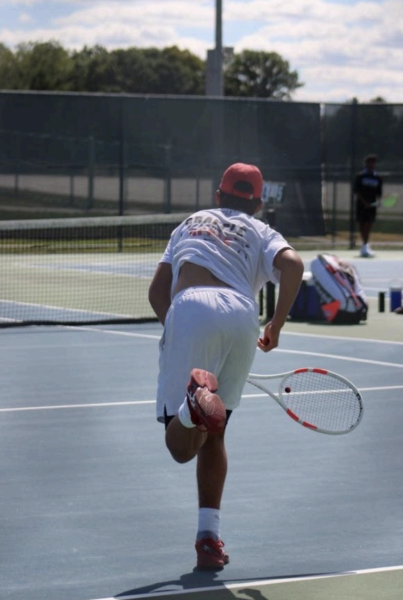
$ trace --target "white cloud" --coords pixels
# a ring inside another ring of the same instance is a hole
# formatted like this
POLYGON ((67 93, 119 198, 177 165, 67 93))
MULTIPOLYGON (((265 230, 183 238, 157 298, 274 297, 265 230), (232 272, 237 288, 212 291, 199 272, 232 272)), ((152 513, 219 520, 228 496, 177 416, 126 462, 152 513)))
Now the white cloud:
POLYGON ((0 30, 0 38, 6 46, 14 47, 27 41, 41 42, 51 40, 58 40, 64 47, 74 50, 79 50, 85 45, 89 46, 100 45, 109 49, 133 47, 148 47, 152 46, 162 48, 169 46, 176 45, 183 50, 187 49, 204 58, 206 54, 206 44, 196 39, 179 36, 173 28, 160 26, 135 28, 131 25, 108 23, 91 28, 73 26, 65 27, 56 33, 53 29, 36 29, 30 32, 28 38, 26 30, 0 30))
POLYGON ((303 0, 286 5, 276 1, 256 0, 251 4, 254 11, 262 10, 262 26, 257 31, 238 40, 235 50, 239 51, 245 48, 277 52, 289 61, 291 68, 298 71, 300 78, 306 85, 294 95, 294 99, 325 100, 332 98, 339 100, 357 96, 366 101, 381 94, 386 99, 403 102, 403 34, 402 9, 400 1, 392 0, 382 3, 359 3, 354 6, 325 4, 319 0, 303 0), (268 18, 270 9, 274 13, 268 18), (298 14, 300 9, 300 18, 294 19, 298 14))
POLYGON ((113 3, 93 3, 88 7, 74 11, 70 15, 56 19, 55 24, 60 27, 68 25, 81 25, 90 26, 102 22, 118 22, 122 23, 132 22, 136 24, 158 26, 158 25, 178 27, 194 25, 198 28, 209 28, 213 26, 213 12, 208 6, 198 5, 194 6, 190 12, 187 3, 182 0, 178 0, 168 3, 160 1, 134 4, 123 1, 117 1, 113 3))
MULTIPOLYGON (((309 0, 226 0, 223 4, 223 44, 231 30, 231 43, 238 52, 245 48, 277 52, 289 61, 291 69, 298 71, 300 78, 306 85, 295 94, 294 99, 326 100, 357 97, 363 100, 380 95, 391 101, 403 101, 403 21, 402 0, 365 1, 347 4, 338 1, 309 0), (242 34, 253 27, 253 34, 242 34)), ((76 49, 97 44, 110 48, 136 46, 140 47, 177 45, 205 58, 207 49, 214 46, 215 0, 201 0, 191 3, 187 0, 90 0, 0 0, 0 4, 26 7, 41 3, 41 11, 48 5, 48 19, 46 27, 37 28, 33 23, 28 30, 29 14, 23 10, 20 17, 25 27, 6 25, 0 32, 1 41, 12 48, 22 42, 56 39, 66 47, 76 49), (52 5, 71 9, 52 19, 52 5)))
POLYGON ((338 4, 337 1, 333 3, 328 3, 321 0, 290 0, 286 3, 282 0, 253 0, 246 5, 230 1, 224 15, 229 20, 249 21, 256 21, 272 23, 286 22, 291 27, 296 23, 304 20, 317 23, 324 22, 359 22, 363 23, 377 19, 382 10, 378 3, 372 2, 363 2, 353 5, 338 4))
POLYGON ((29 23, 33 21, 33 19, 31 15, 25 12, 24 12, 20 14, 18 18, 19 22, 24 23, 29 23))

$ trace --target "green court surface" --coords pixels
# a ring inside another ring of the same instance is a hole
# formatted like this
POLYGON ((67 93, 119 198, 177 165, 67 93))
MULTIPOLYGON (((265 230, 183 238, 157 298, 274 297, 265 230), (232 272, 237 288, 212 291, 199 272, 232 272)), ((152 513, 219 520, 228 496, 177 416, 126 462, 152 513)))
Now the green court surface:
MULTIPOLYGON (((333 575, 298 577, 285 579, 230 584, 203 589, 195 589, 190 592, 184 591, 154 593, 129 596, 120 596, 121 600, 138 600, 142 599, 155 600, 229 600, 233 599, 246 600, 403 600, 403 565, 386 569, 378 569, 333 575)), ((116 598, 102 599, 104 600, 115 600, 116 598)))
POLYGON ((308 335, 313 334, 334 337, 352 338, 359 339, 371 339, 400 342, 403 340, 403 315, 398 315, 393 312, 378 312, 378 307, 377 300, 373 298, 369 298, 369 309, 367 321, 354 326, 332 325, 317 323, 298 322, 288 321, 285 325, 283 331, 291 332, 302 335, 308 335))

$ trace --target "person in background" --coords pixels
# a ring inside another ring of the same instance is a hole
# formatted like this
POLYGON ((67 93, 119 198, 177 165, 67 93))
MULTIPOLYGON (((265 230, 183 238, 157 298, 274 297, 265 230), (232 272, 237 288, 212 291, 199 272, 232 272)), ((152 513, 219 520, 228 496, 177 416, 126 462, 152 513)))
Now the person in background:
POLYGON ((230 561, 221 538, 221 502, 227 470, 227 458, 224 436, 229 417, 240 402, 243 389, 258 347, 265 353, 278 346, 280 333, 299 290, 304 268, 301 258, 279 233, 253 216, 260 210, 263 178, 257 166, 236 162, 225 171, 215 197, 217 207, 196 212, 180 224, 173 232, 155 273, 149 289, 149 302, 164 328, 161 340, 157 394, 157 420, 165 424, 165 443, 174 460, 181 464, 196 459, 199 512, 195 546, 198 568, 220 569, 230 561), (255 298, 267 281, 280 284, 274 315, 260 336, 258 308, 255 298))
POLYGON ((382 196, 382 187, 383 183, 382 179, 375 170, 377 158, 375 154, 370 154, 365 157, 364 162, 365 168, 359 173, 356 176, 354 184, 354 191, 356 199, 356 219, 358 223, 362 242, 360 253, 361 257, 375 257, 374 253, 370 247, 369 240, 372 227, 376 219, 378 202, 382 196))

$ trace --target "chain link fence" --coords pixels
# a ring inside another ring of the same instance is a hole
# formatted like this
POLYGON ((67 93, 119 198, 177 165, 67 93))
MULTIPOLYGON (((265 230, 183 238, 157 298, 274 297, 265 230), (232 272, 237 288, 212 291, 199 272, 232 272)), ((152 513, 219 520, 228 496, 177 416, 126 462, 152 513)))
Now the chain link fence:
POLYGON ((380 207, 373 234, 385 243, 403 243, 403 105, 375 104, 326 104, 283 102, 254 99, 73 94, 21 92, 0 92, 0 220, 12 219, 168 213, 211 207, 222 172, 229 164, 239 161, 257 164, 261 169, 269 190, 281 190, 281 194, 268 194, 262 217, 267 218, 287 236, 298 238, 300 242, 316 236, 333 244, 355 242, 352 183, 365 155, 374 152, 378 155, 379 170, 384 178, 384 196, 397 198, 394 204, 380 207))

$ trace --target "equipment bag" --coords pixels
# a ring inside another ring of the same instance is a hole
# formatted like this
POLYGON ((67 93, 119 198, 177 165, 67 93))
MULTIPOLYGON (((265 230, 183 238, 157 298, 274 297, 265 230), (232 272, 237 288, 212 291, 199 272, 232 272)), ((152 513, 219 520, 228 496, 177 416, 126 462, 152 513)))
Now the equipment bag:
POLYGON ((335 324, 357 324, 361 321, 365 321, 367 317, 368 307, 368 303, 357 273, 352 265, 334 255, 324 254, 319 254, 311 263, 311 270, 315 285, 320 298, 320 303, 323 314, 327 322, 335 324))
POLYGON ((298 294, 289 313, 289 317, 294 320, 305 321, 323 321, 324 317, 320 302, 320 298, 313 280, 311 273, 305 271, 298 294))

